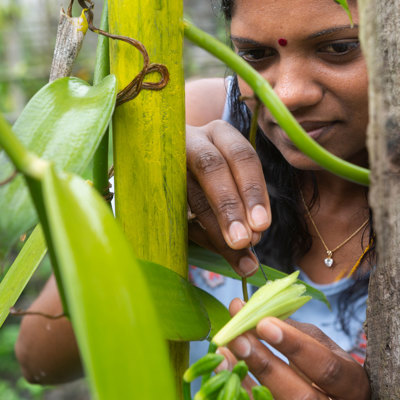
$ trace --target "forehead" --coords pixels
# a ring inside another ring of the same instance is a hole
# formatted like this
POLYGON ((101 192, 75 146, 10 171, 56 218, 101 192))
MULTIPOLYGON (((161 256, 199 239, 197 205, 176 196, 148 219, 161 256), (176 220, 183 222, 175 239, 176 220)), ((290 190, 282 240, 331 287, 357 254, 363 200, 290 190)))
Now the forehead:
MULTIPOLYGON (((330 28, 336 25, 349 25, 349 19, 342 7, 333 0, 236 0, 234 11, 232 18, 231 29, 235 34, 248 36, 265 34, 286 37, 308 35, 318 31, 330 28)), ((355 1, 350 1, 349 4, 353 19, 357 24, 358 16, 355 1)))

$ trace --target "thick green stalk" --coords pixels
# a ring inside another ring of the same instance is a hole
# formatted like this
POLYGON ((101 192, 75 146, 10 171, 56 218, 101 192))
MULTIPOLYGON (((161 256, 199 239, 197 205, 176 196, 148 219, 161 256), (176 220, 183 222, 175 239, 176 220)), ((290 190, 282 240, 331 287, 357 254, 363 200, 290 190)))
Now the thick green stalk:
POLYGON ((41 174, 43 165, 47 163, 35 156, 27 150, 13 133, 11 127, 2 114, 0 114, 0 147, 4 150, 15 166, 17 170, 31 177, 35 177, 41 174))
MULTIPOLYGON (((93 181, 94 187, 98 190, 100 194, 104 194, 108 186, 108 157, 109 145, 108 147, 109 139, 109 128, 108 128, 102 139, 94 156, 93 163, 93 181)), ((94 85, 98 84, 102 79, 110 73, 109 52, 109 39, 102 35, 98 35, 98 43, 96 55, 96 64, 94 74, 94 85)), ((108 32, 108 1, 104 0, 100 29, 108 32)))
POLYGON ((310 137, 305 132, 279 98, 267 81, 248 64, 228 47, 203 31, 197 28, 187 21, 184 21, 184 33, 186 37, 218 58, 233 70, 250 85, 256 95, 269 110, 277 122, 288 135, 297 148, 323 168, 339 176, 354 182, 364 185, 369 185, 369 170, 340 159, 329 152, 322 147, 310 137))
MULTIPOLYGON (((139 40, 146 48, 151 62, 163 64, 168 68, 170 80, 166 87, 159 91, 142 90, 135 99, 118 107, 114 114, 113 133, 116 198, 116 214, 138 257, 158 263, 178 272, 183 277, 187 277, 187 221, 186 188, 185 126, 184 115, 184 84, 182 62, 183 33, 182 26, 183 4, 182 0, 130 0, 109 0, 109 24, 111 33, 128 36, 139 40)), ((139 72, 143 66, 143 56, 133 47, 118 41, 110 41, 110 58, 111 72, 117 76, 119 88, 125 87, 139 72)), ((177 389, 182 392, 181 378, 188 363, 188 344, 171 342, 171 359, 177 378, 177 389)), ((158 73, 151 73, 144 80, 155 82, 160 80, 158 73)))

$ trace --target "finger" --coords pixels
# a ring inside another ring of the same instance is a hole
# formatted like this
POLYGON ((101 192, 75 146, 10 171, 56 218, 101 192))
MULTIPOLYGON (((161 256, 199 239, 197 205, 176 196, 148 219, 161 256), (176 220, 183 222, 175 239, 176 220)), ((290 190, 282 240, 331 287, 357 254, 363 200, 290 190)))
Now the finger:
POLYGON ((193 222, 189 223, 188 229, 189 239, 200 246, 216 253, 218 253, 217 249, 215 247, 209 239, 204 230, 196 221, 191 221, 193 222))
POLYGON ((237 338, 228 345, 229 348, 238 359, 244 360, 253 374, 261 384, 269 388, 276 400, 287 399, 295 400, 298 399, 328 399, 328 397, 314 388, 306 382, 291 369, 285 362, 278 358, 251 333, 246 333, 237 338))
MULTIPOLYGON (((191 208, 191 212, 196 215, 196 220, 203 221, 203 224, 216 226, 218 223, 217 219, 210 206, 204 192, 200 186, 196 181, 190 171, 187 171, 187 178, 188 202, 191 208)), ((254 247, 261 239, 261 232, 252 232, 252 238, 251 243, 254 247)), ((219 228, 219 235, 222 239, 222 234, 219 228)))
POLYGON ((290 325, 308 335, 312 337, 319 342, 332 351, 343 357, 348 359, 354 361, 354 359, 331 339, 326 335, 318 328, 315 325, 307 323, 303 323, 290 319, 286 319, 285 322, 290 325))
POLYGON ((240 310, 245 304, 245 303, 242 299, 238 298, 234 298, 231 302, 229 306, 229 311, 232 317, 237 314, 240 310))
POLYGON ((190 239, 201 245, 214 251, 223 256, 233 268, 240 276, 249 276, 255 273, 258 268, 258 263, 256 258, 252 252, 248 249, 236 250, 231 249, 227 244, 222 234, 213 212, 209 206, 207 200, 198 183, 188 176, 188 189, 190 193, 188 200, 191 210, 195 214, 199 224, 193 221, 189 224, 189 234, 190 239))
POLYGON ((358 363, 345 357, 342 357, 328 348, 312 337, 302 332, 290 325, 275 318, 265 318, 259 322, 256 329, 259 337, 275 347, 279 351, 283 354, 313 382, 325 391, 335 397, 350 399, 365 399, 369 398, 369 384, 364 369, 358 363))
POLYGON ((249 143, 238 130, 232 130, 232 135, 227 135, 227 130, 232 129, 228 123, 220 124, 214 124, 215 128, 210 133, 211 139, 227 161, 235 180, 240 195, 243 201, 246 211, 248 221, 252 230, 261 232, 267 229, 271 223, 271 212, 268 192, 260 160, 256 152, 249 143))
POLYGON ((206 135, 194 134, 187 134, 187 163, 190 170, 203 190, 210 206, 215 214, 222 233, 228 245, 233 249, 241 249, 249 246, 252 238, 252 230, 247 221, 246 211, 244 206, 235 181, 229 166, 221 152, 210 140, 206 135))

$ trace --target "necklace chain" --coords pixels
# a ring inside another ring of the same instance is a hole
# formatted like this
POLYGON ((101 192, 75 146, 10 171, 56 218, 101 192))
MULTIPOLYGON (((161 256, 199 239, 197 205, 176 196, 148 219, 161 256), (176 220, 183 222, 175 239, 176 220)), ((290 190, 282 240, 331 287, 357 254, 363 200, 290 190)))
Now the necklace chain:
POLYGON ((333 264, 333 258, 332 260, 333 253, 339 249, 347 243, 365 227, 369 221, 369 218, 366 219, 361 226, 342 242, 334 248, 335 249, 329 250, 329 249, 325 242, 316 225, 312 217, 309 209, 305 201, 302 191, 300 190, 301 197, 306 211, 309 218, 315 230, 325 249, 328 256, 324 261, 326 265, 326 266, 331 267, 333 264))

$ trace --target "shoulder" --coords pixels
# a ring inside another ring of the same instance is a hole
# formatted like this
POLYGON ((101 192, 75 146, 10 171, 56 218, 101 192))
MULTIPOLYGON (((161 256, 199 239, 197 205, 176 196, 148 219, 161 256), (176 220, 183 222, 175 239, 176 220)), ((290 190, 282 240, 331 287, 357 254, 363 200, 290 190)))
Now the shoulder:
POLYGON ((186 106, 186 120, 187 124, 195 126, 202 126, 214 120, 221 119, 224 109, 226 99, 227 87, 227 81, 223 78, 209 78, 205 79, 200 79, 186 82, 186 98, 185 102, 186 106))

